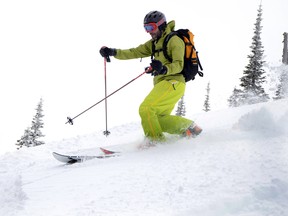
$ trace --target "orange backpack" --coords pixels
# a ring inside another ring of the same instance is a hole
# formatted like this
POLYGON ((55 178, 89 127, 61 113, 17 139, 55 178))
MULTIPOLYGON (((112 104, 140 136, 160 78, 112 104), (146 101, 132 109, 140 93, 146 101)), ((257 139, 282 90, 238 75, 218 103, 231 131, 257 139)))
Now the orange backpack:
MULTIPOLYGON (((184 42, 185 44, 185 48, 184 65, 183 69, 181 72, 185 78, 186 83, 187 82, 191 80, 194 80, 197 74, 201 77, 203 77, 203 69, 199 59, 198 54, 194 45, 194 36, 192 32, 190 30, 186 29, 180 29, 176 31, 173 31, 167 35, 164 41, 162 50, 165 57, 167 59, 171 62, 172 62, 172 58, 168 55, 167 50, 167 46, 169 39, 175 35, 176 35, 181 38, 184 42), (202 71, 199 71, 199 67, 200 69, 202 71)), ((152 53, 151 57, 152 59, 156 51, 155 49, 155 45, 153 43, 152 48, 152 53)))

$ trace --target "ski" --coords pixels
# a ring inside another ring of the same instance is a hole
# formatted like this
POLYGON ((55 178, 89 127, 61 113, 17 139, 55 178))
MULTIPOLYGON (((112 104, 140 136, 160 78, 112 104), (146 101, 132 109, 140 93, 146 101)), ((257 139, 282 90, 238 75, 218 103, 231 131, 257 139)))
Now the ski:
MULTIPOLYGON (((104 155, 95 155, 91 156, 85 155, 68 155, 60 154, 56 152, 53 152, 52 154, 56 160, 57 160, 64 163, 68 164, 81 163, 88 160, 95 159, 102 159, 114 157, 119 156, 121 155, 119 153, 115 153, 113 152, 109 154, 104 153, 104 155)), ((108 150, 104 149, 107 151, 110 151, 108 150)))

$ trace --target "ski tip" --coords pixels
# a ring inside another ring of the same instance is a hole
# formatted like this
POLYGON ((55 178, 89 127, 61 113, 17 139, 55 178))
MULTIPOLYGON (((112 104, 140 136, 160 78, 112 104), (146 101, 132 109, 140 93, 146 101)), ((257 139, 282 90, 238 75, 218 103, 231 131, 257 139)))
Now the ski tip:
POLYGON ((119 152, 117 152, 111 151, 104 148, 100 147, 100 149, 105 155, 109 155, 114 154, 119 152))

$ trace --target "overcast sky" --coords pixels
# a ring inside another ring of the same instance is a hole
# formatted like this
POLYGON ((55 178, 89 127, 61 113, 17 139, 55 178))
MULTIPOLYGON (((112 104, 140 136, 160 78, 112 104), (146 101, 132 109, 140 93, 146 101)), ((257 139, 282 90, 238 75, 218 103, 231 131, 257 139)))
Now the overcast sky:
MULTIPOLYGON (((23 134, 25 129, 31 125, 32 118, 36 113, 35 109, 41 97, 43 98, 44 130, 45 137, 44 141, 58 140, 98 131, 105 130, 104 103, 100 104, 76 119, 73 126, 65 124, 67 116, 74 117, 104 97, 104 66, 103 59, 99 53, 99 48, 104 45, 116 48, 132 48, 146 41, 151 38, 143 29, 143 18, 150 10, 159 10, 166 14, 167 21, 176 20, 176 28, 190 28, 195 35, 195 41, 204 70, 204 78, 198 78, 194 81, 187 83, 185 98, 186 102, 187 116, 202 112, 207 83, 210 82, 211 92, 211 106, 212 110, 227 108, 227 99, 231 94, 234 87, 238 85, 244 68, 248 64, 247 56, 250 52, 250 48, 260 0, 228 0, 174 1, 168 2, 149 0, 144 1, 120 0, 100 1, 88 0, 46 0, 0 0, 0 68, 1 74, 0 93, 1 97, 0 116, 0 153, 15 148, 15 143, 23 134)), ((280 64, 283 46, 283 32, 288 31, 288 0, 262 0, 263 9, 262 38, 267 62, 274 65, 280 64)), ((132 121, 140 121, 138 114, 138 107, 144 98, 152 88, 152 77, 144 75, 108 99, 108 127, 124 124, 132 121)), ((149 65, 149 59, 122 61, 111 58, 112 62, 107 64, 108 93, 112 92, 143 72, 145 66, 149 65)))

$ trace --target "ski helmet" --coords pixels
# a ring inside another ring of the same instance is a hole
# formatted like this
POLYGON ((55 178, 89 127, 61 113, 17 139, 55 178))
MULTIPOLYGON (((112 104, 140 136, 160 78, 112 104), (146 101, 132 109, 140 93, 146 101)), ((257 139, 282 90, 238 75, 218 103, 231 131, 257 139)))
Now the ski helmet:
POLYGON ((144 24, 151 23, 155 23, 159 22, 162 18, 164 18, 164 22, 166 22, 166 18, 164 14, 162 12, 158 11, 153 11, 149 12, 145 17, 144 20, 144 24))
POLYGON ((162 24, 161 24, 157 27, 161 30, 164 30, 167 24, 166 22, 166 18, 164 14, 162 12, 158 11, 151 11, 145 16, 144 20, 144 24, 153 23, 158 23, 160 20, 162 24))

